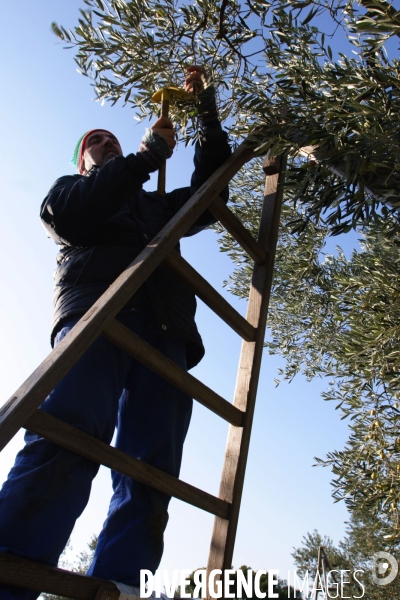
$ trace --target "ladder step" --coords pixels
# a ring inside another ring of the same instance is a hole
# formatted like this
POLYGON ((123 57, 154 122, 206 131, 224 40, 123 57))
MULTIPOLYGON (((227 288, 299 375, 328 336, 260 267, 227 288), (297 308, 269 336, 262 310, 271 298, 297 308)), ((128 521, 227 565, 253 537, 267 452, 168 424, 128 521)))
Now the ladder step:
POLYGON ((178 479, 95 438, 68 424, 40 410, 36 410, 28 419, 24 425, 25 428, 61 446, 95 462, 106 466, 137 481, 195 506, 227 520, 229 514, 230 504, 208 493, 178 479))
POLYGON ((41 592, 63 596, 79 600, 118 600, 120 593, 113 582, 64 570, 33 561, 29 559, 0 552, 0 583, 41 592))
POLYGON ((187 261, 180 256, 175 249, 165 258, 164 262, 172 272, 184 281, 204 303, 208 305, 212 310, 246 341, 255 341, 256 329, 229 304, 187 261))
POLYGON ((220 222, 256 263, 260 265, 265 263, 267 258, 267 253, 253 237, 241 222, 227 206, 220 197, 217 197, 210 206, 209 209, 220 222))
POLYGON ((118 321, 114 320, 105 326, 103 333, 105 337, 147 367, 195 399, 222 418, 238 427, 243 426, 244 412, 235 407, 212 390, 142 339, 118 321))

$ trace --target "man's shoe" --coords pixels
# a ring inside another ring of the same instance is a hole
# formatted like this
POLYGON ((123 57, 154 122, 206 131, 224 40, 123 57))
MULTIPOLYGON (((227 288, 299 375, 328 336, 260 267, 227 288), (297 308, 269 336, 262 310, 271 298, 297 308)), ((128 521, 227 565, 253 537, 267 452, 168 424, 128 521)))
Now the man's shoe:
MULTIPOLYGON (((114 581, 115 584, 120 592, 119 600, 141 600, 140 593, 140 587, 136 586, 133 586, 114 581)), ((170 600, 166 594, 161 593, 160 600, 170 600)), ((154 590, 149 598, 152 600, 159 600, 156 596, 154 590)))
POLYGON ((120 592, 119 600, 140 600, 140 588, 136 586, 127 585, 119 582, 112 582, 115 584, 120 592))

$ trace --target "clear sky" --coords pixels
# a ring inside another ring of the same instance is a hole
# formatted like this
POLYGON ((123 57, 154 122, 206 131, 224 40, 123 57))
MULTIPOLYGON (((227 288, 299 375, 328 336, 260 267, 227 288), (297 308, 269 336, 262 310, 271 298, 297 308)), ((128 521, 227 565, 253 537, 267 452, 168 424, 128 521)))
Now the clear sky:
MULTIPOLYGON (((56 246, 45 235, 38 218, 40 203, 57 176, 74 172, 70 160, 76 142, 82 133, 94 127, 108 128, 117 135, 126 154, 138 148, 144 126, 136 122, 130 108, 102 106, 96 102, 89 80, 77 73, 72 50, 65 50, 49 28, 52 20, 71 28, 77 21, 79 8, 84 6, 81 0, 3 2, 0 30, 2 89, 0 100, 3 142, 0 146, 1 163, 0 270, 1 291, 0 300, 1 404, 7 400, 50 350, 49 335, 52 310, 52 273, 55 267, 56 246)), ((347 513, 343 503, 333 504, 330 485, 331 473, 326 469, 312 467, 314 456, 322 457, 330 450, 342 448, 347 436, 347 426, 333 406, 320 399, 320 393, 328 383, 323 381, 308 383, 299 376, 289 385, 273 386, 281 359, 264 354, 257 405, 233 564, 236 568, 245 563, 255 568, 279 569, 281 578, 293 566, 290 554, 293 548, 300 545, 302 536, 315 528, 337 541, 343 537, 347 513)), ((186 445, 181 478, 217 495, 227 432, 226 424, 197 404, 186 445)), ((166 551, 160 568, 190 570, 206 565, 213 520, 211 516, 173 499, 165 541, 166 551)), ((198 323, 206 348, 206 357, 193 373, 227 399, 232 400, 241 341, 199 302, 198 323)), ((219 252, 215 232, 209 231, 183 242, 184 256, 245 315, 246 305, 222 289, 222 282, 233 268, 228 258, 219 252)), ((72 536, 73 551, 70 557, 83 550, 92 533, 98 533, 106 514, 111 491, 109 472, 103 467, 94 483, 92 497, 72 536)), ((167 167, 167 187, 186 185, 191 172, 191 149, 177 148, 167 167)), ((20 432, 2 453, 0 460, 0 480, 4 479, 23 440, 20 432)))

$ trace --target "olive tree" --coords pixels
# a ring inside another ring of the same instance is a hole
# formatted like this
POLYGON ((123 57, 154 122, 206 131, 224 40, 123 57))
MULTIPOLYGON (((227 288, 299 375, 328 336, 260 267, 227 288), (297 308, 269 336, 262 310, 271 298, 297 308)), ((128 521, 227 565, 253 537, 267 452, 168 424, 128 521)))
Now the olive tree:
MULTIPOLYGON (((283 215, 269 321, 270 334, 267 343, 270 352, 279 353, 287 359, 282 376, 290 380, 301 370, 309 377, 328 376, 331 382, 324 399, 335 401, 343 416, 350 419, 350 437, 344 449, 334 451, 317 462, 331 466, 334 473, 334 498, 345 499, 351 509, 366 506, 373 514, 385 516, 386 535, 399 537, 398 506, 400 495, 400 438, 397 434, 399 382, 398 224, 400 161, 400 107, 399 60, 391 56, 400 31, 400 14, 383 0, 267 0, 194 0, 190 2, 169 0, 86 0, 75 28, 53 24, 54 31, 73 49, 80 72, 92 80, 98 100, 130 106, 139 120, 153 114, 157 109, 150 99, 155 89, 167 84, 179 85, 186 64, 205 64, 218 91, 221 120, 237 142, 249 136, 257 154, 288 154, 283 215), (326 237, 351 230, 358 230, 363 246, 348 259, 340 250, 337 256, 322 256, 326 237)), ((254 233, 259 216, 262 180, 260 162, 256 158, 232 182, 232 208, 254 233)), ((221 233, 221 249, 229 253, 237 266, 228 283, 234 295, 246 296, 251 264, 229 234, 221 233)), ((180 136, 188 142, 197 137, 196 100, 190 105, 174 105, 172 116, 180 136)))
MULTIPOLYGON (((298 574, 303 578, 308 570, 309 581, 314 582, 317 570, 319 546, 323 546, 331 568, 335 571, 336 585, 333 575, 329 575, 328 584, 332 584, 331 597, 362 597, 366 600, 391 600, 399 595, 400 587, 400 580, 397 576, 392 582, 386 585, 377 585, 374 579, 376 565, 373 556, 385 547, 382 538, 383 531, 386 527, 380 519, 371 518, 370 514, 366 511, 358 511, 353 513, 347 525, 345 537, 336 546, 329 537, 323 536, 316 530, 305 535, 302 540, 301 546, 293 549, 292 555, 298 574), (343 596, 341 592, 341 583, 343 579, 343 596)), ((397 561, 399 557, 399 548, 398 543, 386 544, 386 548, 397 561)), ((384 574, 389 575, 390 571, 384 574)))

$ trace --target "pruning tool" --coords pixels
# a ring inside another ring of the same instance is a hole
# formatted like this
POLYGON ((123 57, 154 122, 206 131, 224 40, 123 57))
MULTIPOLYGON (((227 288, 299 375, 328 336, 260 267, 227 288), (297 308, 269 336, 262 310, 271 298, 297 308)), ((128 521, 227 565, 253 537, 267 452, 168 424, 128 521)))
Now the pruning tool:
MULTIPOLYGON (((184 99, 193 101, 193 94, 185 91, 183 89, 172 86, 168 86, 160 89, 152 96, 151 100, 154 102, 161 102, 161 116, 169 118, 169 108, 170 104, 173 99, 184 99)), ((166 167, 166 160, 159 169, 158 178, 158 183, 157 192, 161 195, 165 195, 166 167)))

